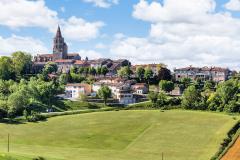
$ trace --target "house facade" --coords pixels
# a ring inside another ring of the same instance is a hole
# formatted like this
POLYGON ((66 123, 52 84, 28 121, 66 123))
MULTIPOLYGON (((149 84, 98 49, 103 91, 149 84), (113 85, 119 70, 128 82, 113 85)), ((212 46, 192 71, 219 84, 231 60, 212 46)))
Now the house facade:
POLYGON ((71 99, 77 99, 81 96, 80 95, 84 94, 85 95, 90 95, 92 91, 92 86, 88 84, 82 83, 70 83, 66 85, 65 88, 65 94, 66 98, 71 99))
POLYGON ((200 79, 204 81, 209 80, 213 80, 211 81, 218 82, 225 81, 231 76, 231 72, 228 68, 214 67, 201 67, 203 68, 188 66, 190 67, 174 69, 175 80, 179 81, 183 78, 189 78, 193 80, 200 79))
POLYGON ((131 88, 133 92, 133 93, 142 95, 143 94, 147 94, 149 91, 149 86, 145 83, 137 83, 133 85, 132 84, 131 88))

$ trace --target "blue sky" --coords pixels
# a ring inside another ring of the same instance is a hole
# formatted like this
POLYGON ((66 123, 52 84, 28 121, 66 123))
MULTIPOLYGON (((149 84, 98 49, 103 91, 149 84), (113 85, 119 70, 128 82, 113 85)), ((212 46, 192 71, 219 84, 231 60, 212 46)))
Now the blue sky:
POLYGON ((219 65, 236 69, 239 68, 237 55, 240 51, 238 44, 240 44, 240 4, 239 0, 135 0, 13 0, 11 1, 5 0, 0 1, 0 35, 0 55, 7 55, 16 50, 24 50, 32 54, 52 52, 52 40, 59 23, 66 41, 69 46, 69 52, 79 52, 83 57, 88 56, 92 59, 101 57, 120 58, 127 58, 136 63, 165 63, 171 67, 177 67, 185 65, 219 65))

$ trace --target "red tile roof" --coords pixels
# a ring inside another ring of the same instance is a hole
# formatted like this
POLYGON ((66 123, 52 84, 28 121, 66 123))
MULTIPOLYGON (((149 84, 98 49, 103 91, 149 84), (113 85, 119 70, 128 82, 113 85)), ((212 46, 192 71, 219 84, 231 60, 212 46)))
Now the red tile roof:
POLYGON ((91 86, 89 84, 85 83, 70 83, 66 84, 66 86, 71 86, 82 87, 91 86))
POLYGON ((59 63, 73 63, 75 61, 71 59, 57 59, 59 60, 55 60, 54 62, 59 63))
POLYGON ((77 60, 77 62, 76 60, 74 64, 81 65, 88 63, 84 60, 77 60))

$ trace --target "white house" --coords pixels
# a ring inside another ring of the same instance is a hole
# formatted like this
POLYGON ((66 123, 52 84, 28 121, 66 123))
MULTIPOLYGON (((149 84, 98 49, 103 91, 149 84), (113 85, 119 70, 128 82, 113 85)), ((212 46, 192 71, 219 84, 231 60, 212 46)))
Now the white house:
POLYGON ((117 92, 116 99, 118 99, 120 104, 124 104, 125 105, 135 103, 136 101, 132 93, 126 92, 119 92, 118 94, 117 92))
POLYGON ((66 98, 73 99, 77 99, 79 98, 81 94, 88 95, 92 94, 91 93, 92 88, 91 85, 82 83, 74 83, 70 84, 70 83, 66 85, 65 90, 65 94, 66 98))
POLYGON ((131 87, 134 93, 139 94, 147 94, 149 92, 149 88, 147 84, 143 83, 138 83, 131 86, 131 87))

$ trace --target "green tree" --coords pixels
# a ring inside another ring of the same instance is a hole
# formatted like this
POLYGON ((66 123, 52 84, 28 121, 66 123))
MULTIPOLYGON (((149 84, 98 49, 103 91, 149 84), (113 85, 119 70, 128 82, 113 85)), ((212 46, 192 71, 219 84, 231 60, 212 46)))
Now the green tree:
POLYGON ((136 71, 136 75, 140 82, 142 81, 144 77, 145 69, 142 67, 138 67, 136 71))
POLYGON ((17 77, 21 77, 21 75, 26 74, 30 72, 30 68, 32 63, 32 57, 31 55, 24 52, 17 51, 19 52, 15 52, 12 54, 12 58, 14 69, 15 72, 17 77))
POLYGON ((160 92, 158 96, 158 105, 161 107, 165 105, 167 101, 167 96, 164 92, 160 92))
POLYGON ((101 75, 101 67, 97 67, 96 71, 97 75, 101 75))
POLYGON ((78 70, 79 75, 80 74, 83 74, 84 72, 84 67, 80 67, 78 70))
POLYGON ((215 83, 212 81, 206 81, 204 84, 203 90, 214 90, 215 86, 215 83))
POLYGON ((125 66, 123 67, 122 67, 118 70, 118 74, 120 77, 127 78, 129 79, 132 73, 132 71, 129 66, 125 66))
POLYGON ((158 71, 158 75, 157 76, 158 81, 162 80, 166 80, 170 81, 172 78, 171 71, 165 67, 163 66, 161 66, 158 71))
POLYGON ((111 89, 107 86, 102 86, 98 91, 98 96, 104 100, 104 104, 106 105, 107 101, 107 99, 111 97, 112 93, 111 89))
POLYGON ((86 77, 89 73, 90 68, 88 67, 84 67, 84 73, 86 77))
POLYGON ((172 81, 162 80, 161 80, 159 84, 160 89, 166 92, 169 92, 173 90, 174 88, 174 83, 172 81))
MULTIPOLYGON (((223 111, 225 106, 227 105, 232 101, 234 100, 236 102, 238 99, 239 89, 240 85, 239 80, 235 79, 231 79, 227 81, 219 84, 216 91, 216 95, 218 98, 220 105, 217 109, 220 111, 223 111)), ((231 102, 232 104, 234 103, 232 102, 231 102)))
POLYGON ((148 66, 145 70, 144 77, 148 84, 150 84, 150 81, 153 76, 153 72, 151 68, 149 67, 148 66))
POLYGON ((201 96, 199 92, 196 88, 196 87, 192 85, 193 86, 190 86, 184 91, 182 99, 182 106, 186 109, 199 109, 200 102, 201 100, 201 96))
POLYGON ((73 73, 77 74, 78 72, 78 68, 74 66, 70 68, 70 72, 73 73))
POLYGON ((9 108, 10 118, 13 117, 18 116, 16 115, 21 115, 23 111, 27 106, 29 103, 29 98, 24 90, 20 90, 20 91, 15 92, 10 95, 7 102, 9 108))
POLYGON ((97 75, 96 74, 96 69, 93 67, 91 67, 89 71, 89 73, 93 76, 97 75))
POLYGON ((5 100, 0 100, 0 119, 2 119, 6 117, 7 117, 8 110, 7 101, 5 100))
POLYGON ((182 78, 180 81, 180 86, 183 90, 187 88, 191 85, 192 80, 189 78, 182 78))
POLYGON ((15 75, 13 62, 11 58, 6 56, 2 56, 1 58, 0 56, 0 79, 7 80, 11 79, 15 79, 15 75))
POLYGON ((56 72, 57 72, 58 68, 56 63, 52 62, 48 62, 44 67, 43 72, 44 75, 50 74, 56 72))
POLYGON ((158 93, 156 92, 150 92, 148 95, 148 99, 152 102, 152 106, 155 107, 157 103, 158 97, 158 93))
POLYGON ((105 66, 101 68, 101 74, 105 76, 106 76, 106 75, 109 71, 107 67, 105 66))
POLYGON ((69 81, 69 75, 67 74, 61 74, 59 78, 59 82, 60 84, 64 84, 64 85, 68 83, 69 81))

